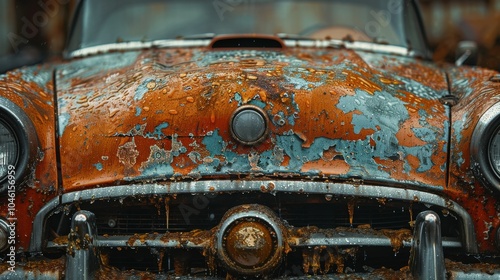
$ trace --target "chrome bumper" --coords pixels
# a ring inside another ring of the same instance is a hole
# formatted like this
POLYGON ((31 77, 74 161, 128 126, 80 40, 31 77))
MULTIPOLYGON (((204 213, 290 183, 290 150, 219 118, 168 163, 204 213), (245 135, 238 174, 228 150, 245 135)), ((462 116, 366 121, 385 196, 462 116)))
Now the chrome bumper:
MULTIPOLYGON (((94 214, 88 211, 81 210, 74 214, 72 221, 72 228, 66 246, 66 253, 64 265, 58 269, 50 266, 50 261, 46 262, 47 266, 34 269, 33 265, 19 265, 14 272, 5 271, 0 275, 0 279, 63 279, 82 280, 93 279, 107 273, 118 279, 136 279, 146 276, 150 279, 164 279, 168 275, 160 274, 156 275, 142 272, 125 271, 123 272, 100 265, 99 246, 119 246, 126 245, 116 237, 110 240, 97 236, 96 231, 94 214)), ((392 279, 396 277, 420 279, 498 279, 500 275, 500 270, 486 272, 472 268, 465 270, 458 270, 451 265, 446 266, 443 251, 443 245, 454 246, 453 242, 441 240, 439 216, 430 210, 419 214, 416 220, 412 239, 407 241, 402 245, 411 246, 411 256, 409 262, 409 272, 393 272, 389 274, 383 271, 375 271, 368 273, 292 277, 288 279, 350 279, 350 277, 368 279, 392 279)), ((182 244, 158 238, 153 238, 144 242, 137 240, 127 246, 171 247, 180 246, 189 246, 188 242, 182 244)), ((326 237, 317 232, 311 239, 302 241, 296 245, 307 247, 309 243, 322 243, 335 244, 336 237, 326 237)), ((384 246, 391 241, 386 238, 381 237, 371 239, 371 246, 377 245, 384 246)), ((341 238, 355 241, 357 237, 360 242, 352 245, 364 245, 367 239, 352 234, 341 238)), ((180 276, 175 279, 197 279, 196 277, 184 277, 180 276)), ((198 279, 217 279, 213 277, 202 277, 198 279)), ((199 245, 190 244, 194 247, 199 247, 204 245, 199 245)))

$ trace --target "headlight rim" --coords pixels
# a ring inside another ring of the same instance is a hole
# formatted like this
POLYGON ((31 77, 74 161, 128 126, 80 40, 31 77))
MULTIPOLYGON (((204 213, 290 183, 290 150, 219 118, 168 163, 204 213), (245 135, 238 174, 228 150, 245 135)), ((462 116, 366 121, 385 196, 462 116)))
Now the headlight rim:
POLYGON ((470 145, 471 159, 471 166, 475 176, 484 184, 488 186, 491 190, 500 191, 500 172, 496 170, 492 165, 492 160, 490 154, 490 149, 491 143, 494 137, 500 130, 500 103, 496 103, 487 110, 480 118, 473 132, 470 145))
MULTIPOLYGON (((7 124, 16 136, 18 145, 18 156, 15 168, 16 189, 18 190, 29 176, 30 170, 30 166, 35 161, 38 148, 38 138, 33 124, 31 120, 22 109, 10 100, 4 97, 0 96, 0 106, 1 118, 5 124, 7 124)), ((4 176, 4 178, 0 178, 0 196, 6 193, 8 186, 8 176, 4 176)))

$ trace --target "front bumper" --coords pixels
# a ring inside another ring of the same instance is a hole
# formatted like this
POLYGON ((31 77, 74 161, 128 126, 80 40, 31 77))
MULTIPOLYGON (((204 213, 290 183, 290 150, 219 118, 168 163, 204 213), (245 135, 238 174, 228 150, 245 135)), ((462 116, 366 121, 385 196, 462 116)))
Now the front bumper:
POLYGON ((454 202, 426 192, 378 186, 286 181, 248 181, 235 183, 223 181, 175 183, 167 187, 159 184, 113 187, 83 191, 64 195, 50 203, 37 214, 30 251, 34 256, 46 249, 65 251, 64 256, 55 260, 31 261, 17 266, 15 272, 2 271, 6 279, 137 279, 164 279, 167 275, 181 279, 186 275, 191 275, 188 279, 202 278, 208 280, 212 276, 224 277, 219 270, 227 271, 228 275, 236 277, 276 277, 296 279, 318 277, 322 279, 406 279, 412 277, 418 279, 483 279, 500 276, 500 270, 495 266, 465 265, 445 260, 442 248, 462 251, 471 254, 477 253, 471 218, 466 211, 454 202), (44 229, 50 216, 62 209, 71 202, 78 202, 78 209, 85 206, 83 202, 88 201, 90 205, 99 200, 103 200, 106 207, 114 198, 120 200, 127 197, 145 197, 186 194, 190 196, 194 193, 229 192, 236 193, 243 191, 247 198, 252 191, 278 198, 281 192, 291 193, 298 192, 302 196, 320 195, 330 203, 333 196, 349 201, 353 198, 383 199, 382 206, 389 203, 385 199, 425 204, 430 209, 446 209, 459 221, 457 225, 461 232, 458 238, 443 237, 441 233, 440 215, 430 210, 422 211, 417 215, 411 230, 384 230, 362 227, 348 227, 336 227, 325 229, 310 226, 304 227, 294 227, 266 206, 255 204, 243 204, 228 210, 215 227, 203 230, 125 235, 98 234, 97 218, 102 212, 97 213, 87 210, 79 210, 72 215, 70 232, 67 238, 45 241, 44 229), (101 253, 109 248, 120 249, 127 248, 153 250, 159 253, 158 265, 165 252, 199 251, 206 259, 209 270, 200 274, 175 265, 175 270, 159 269, 158 273, 144 271, 140 272, 125 268, 121 270, 109 265, 101 253), (349 254, 352 247, 392 248, 396 254, 403 247, 411 248, 408 266, 400 270, 366 268, 360 273, 345 268, 342 258, 349 254), (302 264, 292 268, 296 273, 281 272, 272 274, 285 262, 291 250, 301 252, 302 264), (260 254, 268 254, 266 258, 259 259, 260 254), (241 262, 240 254, 246 256, 241 262), (251 253, 260 250, 259 254, 251 253))

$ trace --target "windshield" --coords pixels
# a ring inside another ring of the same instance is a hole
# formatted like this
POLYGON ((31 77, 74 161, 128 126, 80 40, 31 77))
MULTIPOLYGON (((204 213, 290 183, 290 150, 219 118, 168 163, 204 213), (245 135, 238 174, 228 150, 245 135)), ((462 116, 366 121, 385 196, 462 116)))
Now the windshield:
POLYGON ((183 38, 207 33, 220 34, 272 34, 290 38, 331 39, 371 42, 405 47, 424 52, 423 38, 416 14, 410 1, 398 0, 381 1, 369 0, 209 0, 148 0, 144 1, 130 0, 84 0, 76 19, 76 23, 69 47, 69 51, 106 44, 125 42, 146 42, 158 40, 183 38))

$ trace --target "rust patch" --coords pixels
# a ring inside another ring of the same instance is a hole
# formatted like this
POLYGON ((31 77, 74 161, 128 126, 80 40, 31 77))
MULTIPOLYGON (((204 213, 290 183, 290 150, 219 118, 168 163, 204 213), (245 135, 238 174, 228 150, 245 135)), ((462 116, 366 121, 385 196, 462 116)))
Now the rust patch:
POLYGON ((393 247, 394 252, 398 252, 403 245, 404 240, 405 241, 410 241, 412 237, 412 232, 408 229, 391 230, 387 229, 383 229, 382 231, 381 229, 382 234, 390 238, 392 247, 393 247))

